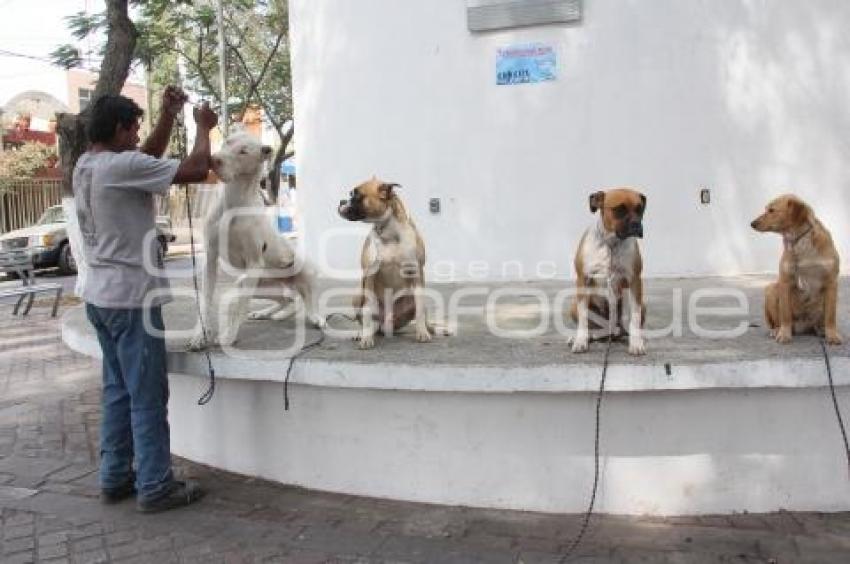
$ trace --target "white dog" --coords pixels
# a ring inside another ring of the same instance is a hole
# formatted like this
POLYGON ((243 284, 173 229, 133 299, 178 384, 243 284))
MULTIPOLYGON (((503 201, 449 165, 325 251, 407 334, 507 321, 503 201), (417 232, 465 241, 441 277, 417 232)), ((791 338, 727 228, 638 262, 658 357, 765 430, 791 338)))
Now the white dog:
POLYGON ((314 277, 314 270, 307 264, 296 265, 296 254, 276 231, 268 219, 260 190, 260 180, 265 162, 273 151, 245 132, 229 135, 220 151, 212 156, 212 168, 226 185, 204 221, 203 238, 206 255, 204 275, 202 279, 201 313, 205 324, 213 325, 209 314, 215 289, 219 259, 241 272, 236 281, 238 297, 224 315, 218 335, 208 327, 205 338, 203 329, 199 329, 189 345, 191 349, 197 350, 217 342, 223 345, 232 345, 236 340, 240 325, 245 318, 282 320, 294 315, 296 304, 286 294, 287 287, 293 289, 303 300, 307 318, 314 326, 323 327, 325 322, 318 314, 312 290, 314 277), (258 286, 264 289, 262 296, 279 302, 270 307, 249 314, 247 310, 252 295, 258 286))

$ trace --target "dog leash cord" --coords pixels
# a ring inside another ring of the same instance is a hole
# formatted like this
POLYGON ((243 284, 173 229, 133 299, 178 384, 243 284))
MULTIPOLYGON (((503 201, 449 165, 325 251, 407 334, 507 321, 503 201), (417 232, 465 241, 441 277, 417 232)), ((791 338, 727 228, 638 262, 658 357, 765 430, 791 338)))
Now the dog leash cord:
MULTIPOLYGON (((289 359, 289 363, 287 369, 284 382, 284 407, 287 412, 289 409, 289 397, 288 388, 290 377, 295 361, 306 351, 321 345, 324 341, 325 335, 324 331, 322 330, 318 339, 312 343, 305 346, 289 359)), ((332 317, 341 317, 349 321, 354 322, 358 321, 354 317, 345 315, 340 313, 333 313, 324 318, 327 323, 332 317)))
MULTIPOLYGON (((186 207, 189 225, 190 241, 190 252, 192 264, 193 281, 199 320, 201 327, 204 343, 207 343, 207 332, 201 309, 200 296, 197 273, 195 244, 192 218, 191 197, 188 186, 186 186, 185 194, 186 196, 186 207)), ((215 392, 215 374, 209 351, 205 347, 203 351, 206 359, 208 369, 209 383, 208 388, 198 400, 197 404, 202 406, 208 403, 212 398, 215 392)))
POLYGON ((839 426, 842 436, 846 455, 848 463, 848 476, 850 476, 850 445, 838 402, 836 394, 833 380, 829 355, 824 339, 821 337, 819 340, 826 366, 831 396, 839 426))
POLYGON ((289 411, 289 395, 288 388, 292 369, 296 360, 307 351, 320 345, 321 345, 324 340, 325 336, 324 332, 320 330, 320 335, 315 341, 303 347, 295 354, 290 357, 284 381, 284 407, 285 411, 289 411))
POLYGON ((613 340, 613 334, 609 331, 608 339, 603 361, 603 365, 599 388, 596 399, 595 420, 594 453, 594 476, 592 490, 589 505, 584 517, 581 527, 578 533, 567 549, 563 557, 559 560, 559 564, 567 562, 580 544, 588 529, 594 506, 599 483, 600 437, 601 406, 604 393, 605 384, 611 347, 613 340))

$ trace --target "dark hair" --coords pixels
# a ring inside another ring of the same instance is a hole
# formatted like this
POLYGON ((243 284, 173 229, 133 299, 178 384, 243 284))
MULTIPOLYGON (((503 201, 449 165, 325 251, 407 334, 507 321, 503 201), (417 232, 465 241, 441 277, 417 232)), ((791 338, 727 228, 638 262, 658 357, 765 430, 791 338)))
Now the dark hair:
POLYGON ((97 98, 92 105, 86 131, 90 143, 108 143, 113 139, 118 123, 128 130, 145 112, 131 99, 121 95, 105 94, 97 98))

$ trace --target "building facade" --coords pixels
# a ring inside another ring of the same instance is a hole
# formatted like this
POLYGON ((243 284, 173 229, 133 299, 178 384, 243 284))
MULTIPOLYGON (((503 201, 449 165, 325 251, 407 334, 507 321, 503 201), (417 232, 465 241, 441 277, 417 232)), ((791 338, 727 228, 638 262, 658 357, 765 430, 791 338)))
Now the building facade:
MULTIPOLYGON (((842 256, 850 256, 850 135, 850 44, 842 39, 850 24, 850 4, 842 0, 819 0, 815 3, 681 0, 581 0, 577 21, 471 32, 470 11, 488 0, 291 1, 293 72, 301 212, 307 253, 327 275, 356 272, 364 228, 354 229, 336 215, 336 206, 352 186, 373 175, 402 185, 400 192, 426 238, 431 279, 527 279, 572 276, 573 254, 583 231, 595 221, 588 208, 589 193, 606 187, 634 186, 648 195, 643 251, 648 275, 700 275, 776 271, 781 245, 779 236, 756 234, 748 225, 771 197, 791 190, 809 202, 833 234, 842 256), (500 86, 505 53, 530 46, 551 53, 553 80, 500 86)), ((515 0, 512 8, 535 8, 536 0, 515 0)))

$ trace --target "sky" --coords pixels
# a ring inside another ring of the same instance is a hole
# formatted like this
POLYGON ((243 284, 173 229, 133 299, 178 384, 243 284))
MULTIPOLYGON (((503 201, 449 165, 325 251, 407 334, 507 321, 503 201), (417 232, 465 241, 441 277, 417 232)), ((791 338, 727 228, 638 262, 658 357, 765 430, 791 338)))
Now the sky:
POLYGON ((64 70, 42 61, 5 55, 3 50, 45 59, 56 46, 65 43, 72 43, 73 39, 66 28, 64 17, 82 11, 102 11, 104 0, 0 0, 0 86, 0 105, 5 104, 11 97, 25 90, 43 90, 67 104, 67 89, 64 70))
MULTIPOLYGON (((46 62, 29 58, 4 55, 4 51, 45 59, 58 45, 75 42, 68 30, 64 18, 82 11, 97 12, 104 10, 104 0, 0 0, 0 106, 5 105, 13 96, 28 90, 39 90, 52 95, 63 103, 68 104, 68 95, 65 71, 46 62)), ((277 137, 265 131, 264 140, 275 142, 277 137)), ((191 133, 191 113, 187 111, 187 122, 191 133)), ((93 40, 91 48, 97 48, 97 41, 93 40)), ((141 81, 143 77, 135 76, 135 80, 141 81)), ((81 48, 85 49, 90 46, 83 44, 81 48)))

